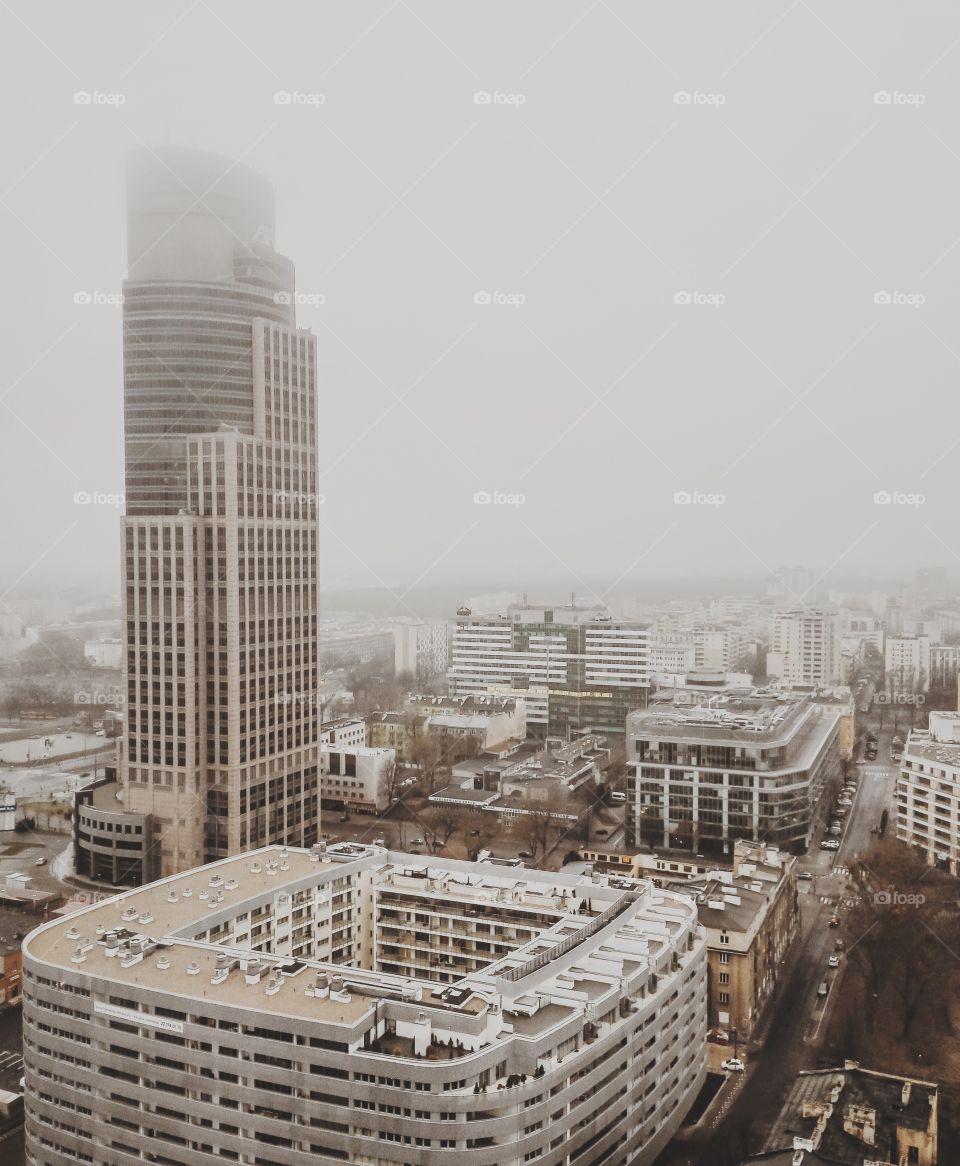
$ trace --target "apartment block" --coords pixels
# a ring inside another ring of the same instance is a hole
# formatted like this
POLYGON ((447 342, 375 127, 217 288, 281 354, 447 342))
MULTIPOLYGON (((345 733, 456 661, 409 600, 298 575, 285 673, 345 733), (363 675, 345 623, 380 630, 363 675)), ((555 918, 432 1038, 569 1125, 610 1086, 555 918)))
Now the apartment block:
POLYGON ((839 641, 838 618, 829 612, 806 609, 776 612, 771 618, 767 670, 768 676, 787 688, 816 688, 832 687, 844 681, 843 666, 839 641))
POLYGON ((960 713, 951 711, 933 711, 928 715, 928 729, 910 729, 903 751, 896 788, 897 809, 896 830, 898 839, 913 847, 929 865, 946 870, 955 878, 960 872, 960 713))
POLYGON ((133 1166, 147 1160, 165 1166, 222 1166, 224 1159, 264 1166, 323 1166, 336 1163, 424 1166, 456 1160, 479 1165, 650 1166, 681 1123, 705 1080, 706 940, 691 900, 643 881, 568 875, 421 858, 353 844, 308 849, 271 847, 225 859, 81 910, 35 930, 24 943, 24 1058, 27 1154, 33 1166, 58 1166, 79 1160, 94 1166, 133 1166))

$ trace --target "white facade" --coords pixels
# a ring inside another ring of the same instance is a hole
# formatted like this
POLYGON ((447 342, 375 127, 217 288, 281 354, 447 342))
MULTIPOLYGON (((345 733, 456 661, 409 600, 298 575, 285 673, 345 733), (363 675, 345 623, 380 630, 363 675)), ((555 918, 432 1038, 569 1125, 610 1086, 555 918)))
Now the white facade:
POLYGON ((389 768, 395 764, 395 751, 391 748, 378 748, 362 746, 333 746, 320 744, 320 791, 322 800, 342 802, 345 807, 372 812, 384 809, 390 804, 384 776, 389 768))
POLYGON ((774 613, 772 617, 767 665, 768 676, 779 681, 785 687, 832 687, 842 682, 842 659, 836 625, 837 617, 824 611, 808 610, 793 610, 774 613))
POLYGON ((446 672, 449 662, 450 624, 445 621, 440 622, 398 625, 394 629, 395 673, 409 673, 418 679, 441 675, 446 672))
POLYGON ((942 867, 955 877, 960 873, 960 712, 937 711, 929 714, 928 730, 914 729, 910 731, 903 753, 897 784, 897 838, 920 851, 929 865, 942 867))
POLYGON ((338 719, 324 722, 321 726, 319 740, 320 745, 339 748, 360 747, 367 745, 367 726, 363 717, 345 717, 338 719))
POLYGON ((120 669, 123 658, 123 641, 118 638, 105 638, 107 639, 89 640, 84 643, 84 657, 93 667, 113 669, 120 669))
POLYGON ((887 684, 894 686, 900 691, 907 692, 920 688, 924 689, 928 686, 930 677, 930 638, 924 635, 887 636, 884 649, 885 670, 887 674, 887 684))

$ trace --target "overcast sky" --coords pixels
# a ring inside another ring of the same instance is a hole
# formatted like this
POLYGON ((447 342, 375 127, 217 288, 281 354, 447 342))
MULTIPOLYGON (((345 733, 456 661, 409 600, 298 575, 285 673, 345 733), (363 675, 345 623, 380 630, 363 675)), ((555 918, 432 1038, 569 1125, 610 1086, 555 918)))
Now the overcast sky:
POLYGON ((329 585, 494 584, 520 589, 536 579, 600 596, 627 580, 765 573, 782 562, 805 562, 830 576, 890 577, 930 562, 956 568, 957 529, 960 213, 960 9, 956 4, 745 0, 734 4, 556 0, 472 4, 425 0, 331 3, 9 3, 0 10, 5 59, 0 221, 3 225, 2 586, 118 576, 118 509, 74 503, 74 493, 122 491, 120 310, 111 302, 126 275, 123 152, 138 145, 181 144, 213 149, 251 164, 275 186, 278 247, 296 262, 301 322, 318 334, 323 580, 329 585))

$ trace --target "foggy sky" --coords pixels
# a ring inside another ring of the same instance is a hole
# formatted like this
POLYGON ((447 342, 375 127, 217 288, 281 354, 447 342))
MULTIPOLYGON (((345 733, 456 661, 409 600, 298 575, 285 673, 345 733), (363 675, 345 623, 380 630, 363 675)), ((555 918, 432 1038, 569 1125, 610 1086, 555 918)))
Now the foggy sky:
POLYGON ((131 147, 174 143, 213 149, 253 165, 275 188, 278 248, 297 264, 298 320, 318 335, 322 583, 328 586, 462 585, 466 595, 490 581, 519 590, 538 579, 594 597, 634 579, 762 574, 784 562, 806 562, 827 575, 887 578, 932 561, 953 569, 960 552, 955 516, 960 346, 956 325, 960 227, 959 10, 955 4, 781 2, 642 4, 556 0, 474 4, 430 2, 85 4, 9 2, 0 13, 6 56, 0 216, 4 230, 2 403, 2 585, 119 578, 118 509, 73 503, 75 492, 122 492, 121 310, 109 303, 75 304, 76 293, 115 297, 126 271, 123 155, 131 147), (474 503, 478 491, 525 497, 522 505, 474 503), (922 503, 874 504, 876 491, 924 496, 922 503), (724 497, 722 504, 676 504, 676 492, 724 497), (473 302, 482 292, 526 297, 522 305, 473 302))

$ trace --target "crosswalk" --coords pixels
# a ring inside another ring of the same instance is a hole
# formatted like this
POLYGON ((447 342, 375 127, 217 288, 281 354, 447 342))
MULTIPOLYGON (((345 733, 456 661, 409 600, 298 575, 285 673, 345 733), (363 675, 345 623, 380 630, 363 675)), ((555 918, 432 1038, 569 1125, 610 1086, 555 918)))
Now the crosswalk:
POLYGON ((17 1070, 22 1068, 23 1062, 22 1055, 11 1051, 0 1053, 0 1072, 7 1070, 17 1070))

